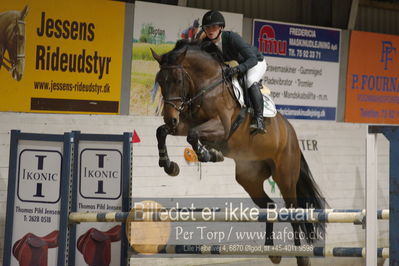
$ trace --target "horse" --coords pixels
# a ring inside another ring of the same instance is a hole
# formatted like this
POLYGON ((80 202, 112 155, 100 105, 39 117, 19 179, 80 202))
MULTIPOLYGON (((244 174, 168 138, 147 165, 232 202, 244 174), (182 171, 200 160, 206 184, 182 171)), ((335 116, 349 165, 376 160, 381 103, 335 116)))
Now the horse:
POLYGON ((25 51, 25 19, 27 15, 28 11, 28 6, 25 6, 22 11, 15 11, 13 10, 1 13, 0 14, 0 70, 3 65, 7 71, 11 72, 12 77, 19 82, 22 79, 24 71, 25 51), (5 57, 5 52, 7 51, 9 59, 5 57))
MULTIPOLYGON (((187 141, 192 147, 200 162, 216 162, 223 161, 225 156, 234 160, 235 164, 236 181, 242 186, 259 208, 270 208, 275 203, 265 192, 263 188, 263 182, 272 176, 281 191, 286 207, 291 208, 325 208, 326 202, 312 175, 308 165, 300 149, 296 133, 293 127, 285 117, 279 113, 274 117, 265 119, 267 133, 253 135, 250 130, 251 115, 246 108, 242 108, 234 96, 232 85, 223 75, 225 66, 218 57, 200 47, 206 47, 196 42, 178 41, 173 50, 160 56, 151 48, 152 56, 159 64, 160 69, 155 78, 159 84, 164 101, 163 116, 164 124, 158 127, 156 133, 158 144, 159 164, 168 175, 175 176, 179 174, 179 167, 177 163, 170 160, 167 153, 166 140, 167 135, 187 136, 187 141)), ((311 235, 317 231, 325 233, 325 224, 297 223, 291 223, 295 235, 294 242, 296 246, 301 245, 299 237, 300 229, 305 235, 308 242, 313 242, 311 235)), ((273 245, 273 223, 266 223, 266 238, 265 245, 273 245)), ((298 266, 310 265, 309 257, 297 257, 298 266)), ((273 263, 280 263, 282 256, 269 256, 273 263)))

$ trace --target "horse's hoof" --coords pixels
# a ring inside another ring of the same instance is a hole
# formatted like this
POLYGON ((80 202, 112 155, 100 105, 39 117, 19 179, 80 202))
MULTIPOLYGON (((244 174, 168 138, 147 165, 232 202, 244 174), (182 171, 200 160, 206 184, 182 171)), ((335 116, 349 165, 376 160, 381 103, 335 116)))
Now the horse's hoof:
POLYGON ((300 266, 311 266, 311 263, 309 257, 297 257, 297 265, 300 266))
POLYGON ((180 170, 178 164, 172 161, 172 163, 171 161, 169 167, 165 167, 164 169, 167 174, 171 176, 177 176, 179 174, 180 170))
POLYGON ((282 257, 280 256, 269 256, 269 258, 272 262, 274 264, 279 264, 281 261, 282 257))
POLYGON ((201 162, 207 162, 211 161, 212 157, 211 153, 208 150, 204 151, 196 156, 198 156, 198 161, 201 162))

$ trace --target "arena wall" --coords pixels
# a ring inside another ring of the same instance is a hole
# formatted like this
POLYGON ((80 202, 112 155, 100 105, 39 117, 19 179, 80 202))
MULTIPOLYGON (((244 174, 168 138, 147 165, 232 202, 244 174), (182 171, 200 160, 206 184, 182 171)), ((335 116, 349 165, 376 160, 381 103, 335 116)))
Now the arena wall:
MULTIPOLYGON (((18 129, 23 132, 60 134, 74 130, 78 130, 84 133, 119 134, 135 130, 142 141, 133 145, 133 188, 132 193, 134 197, 247 197, 246 193, 236 182, 234 176, 234 163, 231 159, 227 159, 222 163, 194 163, 190 164, 186 163, 183 157, 183 151, 185 147, 189 147, 184 137, 176 137, 168 136, 167 141, 170 157, 180 164, 181 171, 178 177, 168 177, 158 165, 158 155, 156 143, 155 130, 162 122, 162 117, 82 115, 67 115, 15 113, 0 113, 0 255, 2 261, 7 194, 10 130, 18 129)), ((319 185, 331 208, 359 209, 364 208, 365 192, 365 163, 367 126, 361 124, 295 120, 291 122, 295 127, 303 153, 308 162, 316 181, 319 185)), ((327 244, 333 246, 364 246, 364 232, 360 225, 344 224, 328 224, 327 235, 327 244)), ((388 170, 389 161, 387 140, 379 135, 378 140, 378 208, 388 208, 388 170)), ((326 263, 337 265, 363 265, 364 260, 358 259, 330 258, 332 259, 317 259, 317 266, 326 263)), ((379 240, 378 246, 383 247, 388 246, 388 221, 380 221, 378 234, 379 240)), ((266 181, 264 185, 272 199, 280 196, 277 188, 273 193, 271 183, 266 181)), ((153 265, 156 261, 139 260, 132 263, 153 265)), ((178 264, 176 260, 171 260, 168 264, 178 264)), ((187 264, 190 260, 183 260, 182 264, 187 264)))

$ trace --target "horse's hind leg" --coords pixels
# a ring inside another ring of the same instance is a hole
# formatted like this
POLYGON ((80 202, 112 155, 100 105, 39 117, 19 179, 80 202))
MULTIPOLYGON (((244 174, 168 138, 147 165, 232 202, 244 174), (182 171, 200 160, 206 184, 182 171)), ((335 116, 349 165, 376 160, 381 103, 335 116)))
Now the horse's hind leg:
MULTIPOLYGON (((254 203, 260 208, 274 208, 274 203, 272 199, 266 194, 263 188, 263 184, 266 179, 270 177, 271 171, 269 167, 266 162, 262 161, 236 161, 236 179, 239 184, 245 189, 250 196, 254 203)), ((273 246, 273 223, 266 223, 265 245, 273 246)), ((269 256, 271 261, 276 264, 280 263, 281 259, 281 256, 269 256)))
MULTIPOLYGON (((288 161, 293 160, 295 156, 286 156, 286 161, 283 163, 277 164, 273 177, 277 184, 284 199, 287 208, 297 208, 298 206, 297 200, 296 185, 298 181, 299 173, 299 163, 295 161, 288 161)), ((291 223, 294 233, 294 242, 295 246, 301 246, 300 237, 300 224, 296 223, 291 223)), ((297 256, 297 266, 310 266, 311 264, 308 257, 297 256)), ((286 244, 289 245, 289 243, 286 244)))

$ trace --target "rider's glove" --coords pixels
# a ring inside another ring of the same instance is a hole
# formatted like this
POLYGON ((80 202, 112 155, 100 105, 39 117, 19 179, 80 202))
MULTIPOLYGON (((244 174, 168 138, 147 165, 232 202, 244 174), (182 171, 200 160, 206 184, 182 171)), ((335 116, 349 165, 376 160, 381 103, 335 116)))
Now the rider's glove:
POLYGON ((224 75, 226 78, 230 78, 240 73, 240 69, 236 66, 234 67, 229 67, 224 70, 224 75))

